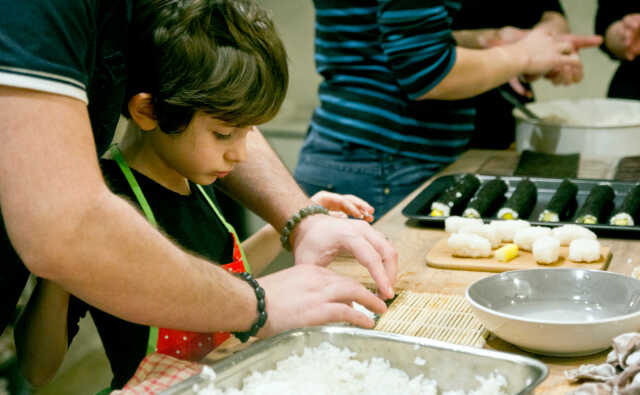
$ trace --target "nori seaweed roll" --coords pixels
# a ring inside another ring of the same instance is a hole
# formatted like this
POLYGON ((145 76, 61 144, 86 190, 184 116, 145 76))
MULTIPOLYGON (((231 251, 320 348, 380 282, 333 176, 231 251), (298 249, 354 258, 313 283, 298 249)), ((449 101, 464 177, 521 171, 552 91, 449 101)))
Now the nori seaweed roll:
POLYGON ((614 197, 614 192, 610 185, 601 184, 603 185, 598 185, 592 188, 587 198, 577 214, 575 222, 583 224, 597 224, 606 210, 608 205, 612 204, 614 197))
POLYGON ((573 203, 578 190, 578 187, 573 183, 567 179, 562 181, 562 182, 539 217, 539 221, 550 222, 559 222, 561 218, 566 218, 568 215, 573 203))
POLYGON ((497 200, 503 197, 508 189, 507 184, 501 179, 497 178, 486 182, 480 187, 475 197, 472 198, 463 213, 463 217, 472 218, 480 218, 484 217, 497 200))
POLYGON ((526 219, 531 213, 537 201, 537 189, 534 183, 527 179, 522 179, 518 184, 515 190, 499 211, 497 217, 501 219, 517 219, 522 218, 526 219))
POLYGON ((460 178, 457 182, 448 187, 431 205, 431 216, 450 216, 452 211, 458 211, 462 209, 480 186, 480 181, 475 175, 467 174, 460 178))
POLYGON ((626 196, 619 208, 614 213, 610 220, 610 225, 627 226, 635 226, 635 221, 640 213, 640 184, 636 184, 626 196))

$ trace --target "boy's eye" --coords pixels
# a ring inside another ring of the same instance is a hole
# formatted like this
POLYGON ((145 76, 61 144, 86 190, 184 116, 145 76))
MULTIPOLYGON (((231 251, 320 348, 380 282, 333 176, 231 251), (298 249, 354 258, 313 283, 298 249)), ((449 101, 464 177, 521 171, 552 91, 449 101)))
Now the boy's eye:
POLYGON ((224 134, 217 132, 213 131, 214 135, 217 138, 215 139, 223 140, 231 138, 232 135, 230 134, 224 134))

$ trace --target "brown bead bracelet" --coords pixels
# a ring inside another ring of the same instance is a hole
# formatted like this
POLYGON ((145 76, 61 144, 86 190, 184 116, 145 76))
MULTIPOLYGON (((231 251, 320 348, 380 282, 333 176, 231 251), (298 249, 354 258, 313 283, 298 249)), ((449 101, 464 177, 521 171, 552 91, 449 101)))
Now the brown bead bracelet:
POLYGON ((250 273, 246 272, 241 273, 236 273, 236 275, 250 284, 254 290, 257 300, 257 305, 258 317, 256 321, 252 326, 249 331, 243 332, 233 332, 234 336, 244 343, 251 337, 256 335, 259 330, 265 325, 268 317, 266 310, 265 293, 263 289, 250 273))

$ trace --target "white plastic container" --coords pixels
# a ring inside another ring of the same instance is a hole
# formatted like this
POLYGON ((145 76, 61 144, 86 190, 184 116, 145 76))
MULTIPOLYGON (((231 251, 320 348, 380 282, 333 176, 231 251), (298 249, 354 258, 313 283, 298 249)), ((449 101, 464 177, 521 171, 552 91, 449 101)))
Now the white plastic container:
POLYGON ((526 106, 543 120, 538 121, 528 118, 516 108, 513 112, 516 122, 516 151, 530 150, 539 152, 564 154, 569 153, 579 153, 588 157, 619 157, 640 155, 640 101, 632 100, 594 98, 574 100, 559 100, 531 103, 526 106))

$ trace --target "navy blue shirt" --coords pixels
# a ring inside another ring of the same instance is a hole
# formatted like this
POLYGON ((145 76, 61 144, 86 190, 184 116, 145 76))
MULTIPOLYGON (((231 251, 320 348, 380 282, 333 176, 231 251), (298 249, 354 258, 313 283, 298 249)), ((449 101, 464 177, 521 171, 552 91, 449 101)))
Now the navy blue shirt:
MULTIPOLYGON (((32 0, 26 1, 0 0, 0 85, 36 90, 72 97, 87 103, 98 154, 102 154, 111 142, 125 97, 127 40, 132 8, 130 0, 32 0)), ((0 334, 12 318, 18 298, 23 289, 29 274, 10 242, 4 227, 4 221, 0 221, 0 252, 2 259, 0 266, 0 334)))
POLYGON ((473 128, 474 109, 456 101, 416 100, 428 92, 446 77, 456 60, 456 44, 450 28, 451 16, 459 7, 459 2, 399 0, 314 0, 316 12, 315 37, 315 58, 317 69, 324 79, 319 88, 320 105, 313 114, 311 126, 318 133, 392 153, 433 162, 435 170, 454 161, 466 148, 473 128))

